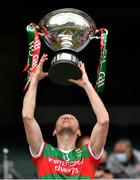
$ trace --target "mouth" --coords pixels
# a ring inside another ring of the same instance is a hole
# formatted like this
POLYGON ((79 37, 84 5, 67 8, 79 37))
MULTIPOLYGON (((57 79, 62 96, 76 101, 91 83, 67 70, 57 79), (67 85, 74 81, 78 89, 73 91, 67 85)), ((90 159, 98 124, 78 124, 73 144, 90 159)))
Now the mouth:
POLYGON ((63 124, 70 124, 69 120, 65 120, 64 119, 63 124))
POLYGON ((66 120, 62 123, 68 123, 70 122, 66 120))

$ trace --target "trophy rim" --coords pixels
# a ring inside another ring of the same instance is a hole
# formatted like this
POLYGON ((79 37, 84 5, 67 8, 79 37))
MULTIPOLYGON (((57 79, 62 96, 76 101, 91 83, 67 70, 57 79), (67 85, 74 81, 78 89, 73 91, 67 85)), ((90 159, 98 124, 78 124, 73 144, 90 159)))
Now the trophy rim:
POLYGON ((83 15, 83 16, 88 22, 92 22, 94 26, 95 29, 97 29, 96 23, 94 21, 88 14, 83 11, 79 9, 73 8, 60 8, 62 9, 57 9, 50 12, 45 15, 39 22, 39 25, 43 19, 48 17, 49 18, 54 15, 58 14, 59 13, 69 12, 74 13, 79 15, 83 15))

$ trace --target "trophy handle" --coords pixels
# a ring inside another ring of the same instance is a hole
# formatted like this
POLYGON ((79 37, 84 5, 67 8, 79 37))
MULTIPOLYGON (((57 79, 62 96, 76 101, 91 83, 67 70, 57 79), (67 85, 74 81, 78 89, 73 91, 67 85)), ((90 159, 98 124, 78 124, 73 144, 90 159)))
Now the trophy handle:
MULTIPOLYGON (((102 29, 106 35, 107 37, 108 33, 108 30, 104 28, 102 28, 100 29, 98 31, 98 28, 95 32, 95 34, 101 33, 100 30, 102 29)), ((89 38, 90 40, 95 39, 100 39, 101 37, 100 36, 90 35, 89 38)))

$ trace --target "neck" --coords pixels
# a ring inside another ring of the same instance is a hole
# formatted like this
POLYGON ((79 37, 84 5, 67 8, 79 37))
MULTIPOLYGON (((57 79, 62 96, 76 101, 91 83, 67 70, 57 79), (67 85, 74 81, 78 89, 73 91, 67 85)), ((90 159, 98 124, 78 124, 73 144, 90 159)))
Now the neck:
POLYGON ((75 148, 75 145, 77 136, 68 134, 65 134, 61 135, 57 135, 57 138, 58 148, 65 150, 70 150, 75 148))

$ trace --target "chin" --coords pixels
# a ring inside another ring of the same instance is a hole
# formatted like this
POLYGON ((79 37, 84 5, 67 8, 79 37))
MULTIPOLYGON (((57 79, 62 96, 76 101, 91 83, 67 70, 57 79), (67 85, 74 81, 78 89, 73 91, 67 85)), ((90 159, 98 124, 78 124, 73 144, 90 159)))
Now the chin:
POLYGON ((73 129, 69 126, 66 126, 64 127, 60 130, 59 134, 65 134, 63 133, 68 134, 74 134, 74 133, 73 129))

